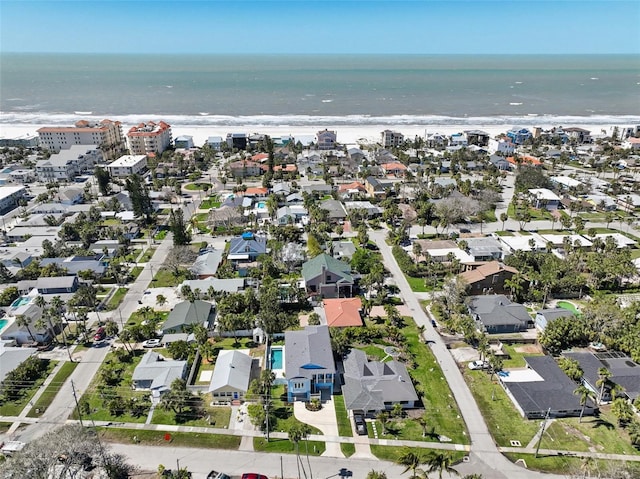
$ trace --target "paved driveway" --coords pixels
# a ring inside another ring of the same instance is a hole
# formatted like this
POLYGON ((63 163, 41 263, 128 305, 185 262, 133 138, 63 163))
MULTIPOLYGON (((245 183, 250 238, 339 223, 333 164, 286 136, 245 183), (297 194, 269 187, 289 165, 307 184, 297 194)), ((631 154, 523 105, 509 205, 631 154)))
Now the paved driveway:
MULTIPOLYGON (((323 408, 319 411, 308 411, 303 402, 294 402, 294 416, 300 421, 313 426, 322 431, 323 435, 328 438, 335 438, 339 437, 338 429, 334 404, 332 399, 323 403, 323 408)), ((332 457, 344 458, 339 442, 326 442, 326 451, 321 455, 332 457)))

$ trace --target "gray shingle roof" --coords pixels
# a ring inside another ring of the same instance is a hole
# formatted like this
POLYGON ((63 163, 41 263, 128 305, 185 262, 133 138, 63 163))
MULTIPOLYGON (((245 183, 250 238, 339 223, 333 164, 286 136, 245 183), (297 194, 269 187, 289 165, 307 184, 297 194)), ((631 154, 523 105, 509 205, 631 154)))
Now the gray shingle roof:
POLYGON ((165 389, 169 388, 174 380, 182 378, 186 369, 187 361, 166 360, 162 355, 152 351, 148 351, 142 358, 140 362, 134 370, 132 378, 135 381, 152 381, 150 389, 165 389))
POLYGON ((342 277, 342 280, 348 283, 353 283, 353 278, 351 274, 351 266, 344 262, 334 258, 326 254, 321 254, 304 263, 302 267, 302 275, 306 282, 322 274, 323 266, 326 271, 336 275, 342 277))
POLYGON ((377 361, 368 361, 366 354, 360 350, 352 349, 343 362, 344 366, 344 384, 342 388, 346 408, 350 410, 375 411, 385 410, 385 402, 398 403, 404 401, 417 401, 418 397, 405 365, 397 361, 390 361, 385 363, 377 361))
POLYGON ((230 387, 239 391, 246 392, 248 389, 251 377, 251 368, 253 359, 249 355, 239 351, 233 350, 222 350, 219 354, 215 364, 215 367, 208 391, 213 392, 225 387, 230 387))
POLYGON ((193 303, 189 301, 184 301, 176 305, 169 315, 162 327, 162 330, 165 331, 178 328, 179 329, 186 325, 197 324, 202 324, 208 320, 213 304, 199 300, 195 300, 193 303))
POLYGON ((611 373, 610 381, 623 387, 625 394, 633 400, 640 396, 640 365, 634 362, 627 356, 621 353, 604 353, 578 352, 572 352, 570 353, 563 353, 564 356, 578 361, 583 372, 583 378, 595 389, 597 389, 596 382, 599 380, 598 369, 605 366, 611 373), (617 357, 608 357, 610 356, 619 356, 617 357))
POLYGON ((324 325, 318 326, 308 326, 303 330, 285 332, 285 369, 287 378, 302 377, 309 378, 320 369, 324 374, 335 373, 335 365, 332 352, 328 326, 324 325))
POLYGON ((484 326, 511 325, 520 325, 524 323, 524 327, 531 319, 525 307, 517 303, 512 303, 505 295, 487 295, 483 296, 473 296, 469 297, 469 308, 471 313, 477 315, 484 326))
POLYGON ((549 408, 553 411, 575 411, 581 409, 580 398, 572 392, 578 387, 573 381, 566 376, 558 366, 554 359, 549 356, 541 356, 537 357, 525 357, 528 366, 542 377, 544 381, 514 382, 504 382, 506 387, 516 400, 526 415, 533 414, 544 415, 549 408))
POLYGON ((546 309, 537 311, 536 315, 537 314, 541 315, 549 322, 562 317, 568 317, 573 316, 572 312, 566 309, 562 308, 552 308, 550 309, 546 309))

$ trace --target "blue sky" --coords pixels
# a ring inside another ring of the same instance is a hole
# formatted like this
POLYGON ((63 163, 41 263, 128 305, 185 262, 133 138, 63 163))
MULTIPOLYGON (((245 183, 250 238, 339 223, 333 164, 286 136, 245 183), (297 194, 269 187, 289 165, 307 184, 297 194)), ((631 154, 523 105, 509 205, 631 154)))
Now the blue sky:
POLYGON ((317 1, 121 1, 97 0, 60 1, 0 0, 0 50, 6 52, 182 53, 304 53, 334 53, 479 54, 584 53, 640 53, 640 1, 572 1, 568 0, 508 1, 367 1, 361 0, 317 1))

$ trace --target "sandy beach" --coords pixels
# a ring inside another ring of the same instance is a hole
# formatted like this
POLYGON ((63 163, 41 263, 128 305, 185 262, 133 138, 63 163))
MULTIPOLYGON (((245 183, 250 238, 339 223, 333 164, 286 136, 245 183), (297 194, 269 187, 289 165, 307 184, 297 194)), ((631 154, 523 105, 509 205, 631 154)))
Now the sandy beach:
MULTIPOLYGON (((250 134, 256 133, 267 134, 273 137, 280 137, 284 135, 290 135, 299 139, 312 140, 317 132, 326 129, 337 131, 337 139, 339 143, 347 145, 356 145, 362 139, 372 142, 379 142, 381 138, 381 132, 387 128, 402 133, 407 139, 437 133, 449 135, 467 130, 481 129, 494 137, 518 125, 440 125, 402 125, 396 128, 385 125, 344 125, 333 127, 329 125, 281 126, 266 125, 262 127, 256 124, 244 126, 232 125, 226 128, 218 126, 214 127, 198 125, 181 125, 171 124, 173 139, 179 136, 186 135, 192 136, 196 146, 202 146, 209 136, 219 136, 225 138, 227 133, 238 132, 250 134)), ((31 135, 37 135, 37 130, 42 127, 52 125, 16 124, 0 124, 0 138, 16 138, 31 135)), ((579 127, 590 130, 593 135, 598 135, 604 130, 609 134, 615 125, 590 125, 580 124, 579 127)), ((561 125, 540 124, 535 125, 547 129, 561 125)), ((123 132, 127 132, 132 125, 123 125, 123 132)), ((616 126, 629 126, 622 123, 616 126)), ((574 126, 568 124, 562 126, 567 127, 574 126)))

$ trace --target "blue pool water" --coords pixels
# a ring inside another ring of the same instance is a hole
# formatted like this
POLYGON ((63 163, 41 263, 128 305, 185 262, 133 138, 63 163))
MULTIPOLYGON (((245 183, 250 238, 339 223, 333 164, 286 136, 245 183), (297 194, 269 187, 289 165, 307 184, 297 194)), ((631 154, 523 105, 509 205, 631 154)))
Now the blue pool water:
POLYGON ((270 360, 271 364, 271 369, 274 370, 278 370, 283 369, 283 350, 281 349, 272 349, 271 352, 271 356, 270 360))
POLYGON ((262 201, 257 203, 258 208, 266 208, 266 202, 262 201))
POLYGON ((7 324, 8 322, 8 320, 4 319, 0 319, 0 331, 2 331, 7 324))
POLYGON ((13 308, 17 308, 23 305, 28 304, 31 300, 31 298, 26 296, 22 296, 17 299, 12 303, 11 307, 13 308))

